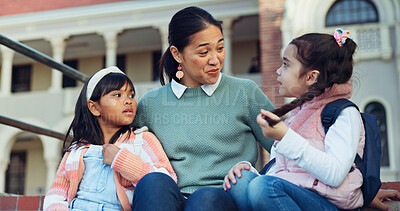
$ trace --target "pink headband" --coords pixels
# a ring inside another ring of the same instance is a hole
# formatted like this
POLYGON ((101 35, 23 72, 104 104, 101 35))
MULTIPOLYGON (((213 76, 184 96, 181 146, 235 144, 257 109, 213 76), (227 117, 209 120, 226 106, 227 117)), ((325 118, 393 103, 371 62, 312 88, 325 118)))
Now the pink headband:
POLYGON ((340 28, 336 28, 338 29, 335 29, 334 35, 333 35, 336 41, 340 48, 341 47, 342 47, 344 43, 345 43, 347 38, 354 39, 351 36, 349 31, 348 30, 344 30, 340 28))

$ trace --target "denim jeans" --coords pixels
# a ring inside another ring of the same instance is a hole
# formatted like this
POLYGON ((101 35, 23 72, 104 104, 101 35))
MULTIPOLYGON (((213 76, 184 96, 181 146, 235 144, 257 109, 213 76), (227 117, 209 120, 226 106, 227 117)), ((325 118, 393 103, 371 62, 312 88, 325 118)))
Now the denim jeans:
POLYGON ((279 178, 273 176, 265 175, 259 176, 251 172, 243 170, 241 179, 237 179, 237 184, 233 185, 231 189, 227 191, 232 197, 237 205, 239 210, 315 210, 332 210, 336 211, 337 209, 333 204, 318 194, 307 189, 301 187, 279 178))
POLYGON ((134 192, 133 205, 132 209, 135 210, 169 211, 192 210, 202 210, 207 211, 211 210, 232 211, 236 210, 235 204, 231 197, 222 189, 207 187, 199 189, 192 194, 186 199, 184 195, 180 191, 176 183, 166 174, 156 172, 145 175, 138 183, 134 192))

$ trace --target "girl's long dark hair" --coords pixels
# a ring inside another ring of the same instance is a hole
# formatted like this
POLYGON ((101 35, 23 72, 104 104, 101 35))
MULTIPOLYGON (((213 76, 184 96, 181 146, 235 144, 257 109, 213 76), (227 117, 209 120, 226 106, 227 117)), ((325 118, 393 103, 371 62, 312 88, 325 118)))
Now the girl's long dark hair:
MULTIPOLYGON (((89 80, 85 84, 82 89, 78 98, 75 108, 75 115, 73 120, 67 132, 64 140, 63 147, 64 151, 69 151, 72 145, 81 146, 87 144, 91 144, 100 145, 104 144, 104 139, 103 134, 96 118, 90 111, 87 106, 86 94, 87 86, 89 80)), ((131 88, 134 92, 134 87, 132 82, 126 75, 118 73, 110 73, 102 78, 98 83, 94 89, 90 100, 97 102, 99 101, 101 97, 115 90, 120 90, 127 82, 128 88, 131 88)), ((114 144, 121 134, 129 130, 129 125, 124 126, 113 135, 109 142, 114 144)))
MULTIPOLYGON (((289 44, 293 45, 297 47, 297 58, 302 65, 300 77, 304 76, 309 70, 318 70, 320 73, 317 79, 317 82, 309 87, 307 92, 298 98, 287 104, 285 104, 281 107, 271 111, 273 113, 280 117, 297 107, 308 101, 310 101, 323 93, 325 89, 330 88, 335 84, 342 84, 349 81, 353 72, 353 55, 357 46, 355 42, 351 39, 347 39, 341 48, 340 48, 335 39, 332 35, 315 33, 309 33, 294 39, 289 44)), ((274 121, 270 119, 266 118, 266 119, 271 127, 280 121, 274 121)))
POLYGON ((191 6, 183 9, 177 12, 172 18, 169 24, 168 37, 169 46, 168 48, 162 56, 160 60, 159 69, 159 77, 161 85, 165 85, 166 83, 164 79, 164 71, 169 83, 173 79, 179 81, 175 76, 177 71, 178 63, 173 57, 170 51, 169 47, 175 46, 179 52, 182 52, 186 46, 190 43, 192 35, 206 28, 211 25, 217 26, 222 31, 222 21, 217 20, 209 13, 205 10, 198 7, 191 6))

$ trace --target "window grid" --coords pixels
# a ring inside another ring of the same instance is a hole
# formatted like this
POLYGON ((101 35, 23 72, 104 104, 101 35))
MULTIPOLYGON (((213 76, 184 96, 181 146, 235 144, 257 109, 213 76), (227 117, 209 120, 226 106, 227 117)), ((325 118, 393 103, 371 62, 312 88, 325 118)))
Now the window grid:
POLYGON ((381 104, 377 102, 373 102, 368 104, 365 108, 365 112, 371 114, 375 115, 378 119, 378 126, 380 130, 381 134, 381 142, 382 148, 381 165, 383 167, 389 167, 390 165, 389 157, 388 153, 388 145, 387 128, 386 113, 385 109, 382 104, 381 104))
POLYGON ((25 170, 26 162, 26 152, 12 152, 10 156, 10 163, 7 169, 6 174, 6 184, 5 191, 8 193, 18 194, 23 195, 24 193, 25 176, 26 174, 25 170))
POLYGON ((381 47, 381 43, 380 30, 378 29, 369 29, 367 30, 359 30, 357 33, 358 48, 361 50, 373 50, 380 49, 381 47))
MULTIPOLYGON (((77 85, 77 84, 76 80, 64 74, 63 73, 62 86, 63 88, 70 87, 76 87, 77 85)), ((67 60, 69 61, 64 61, 64 65, 65 64, 75 69, 78 69, 78 60, 67 60)))
POLYGON ((376 8, 373 3, 368 0, 340 0, 335 2, 329 10, 326 19, 325 26, 334 26, 343 25, 356 24, 371 23, 379 21, 378 13, 376 8))
POLYGON ((31 87, 31 72, 32 66, 30 65, 20 65, 18 66, 13 66, 12 71, 12 76, 11 93, 20 92, 30 91, 31 87))

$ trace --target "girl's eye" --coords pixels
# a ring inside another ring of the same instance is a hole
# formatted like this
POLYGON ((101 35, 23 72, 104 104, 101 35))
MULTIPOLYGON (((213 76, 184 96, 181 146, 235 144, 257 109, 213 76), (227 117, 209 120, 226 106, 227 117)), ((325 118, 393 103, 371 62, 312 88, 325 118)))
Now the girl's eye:
POLYGON ((117 93, 113 95, 116 97, 121 97, 121 94, 117 93))
POLYGON ((282 64, 285 68, 286 67, 288 66, 286 62, 282 62, 284 63, 282 64))
POLYGON ((134 94, 130 94, 129 96, 130 98, 134 98, 134 94))

